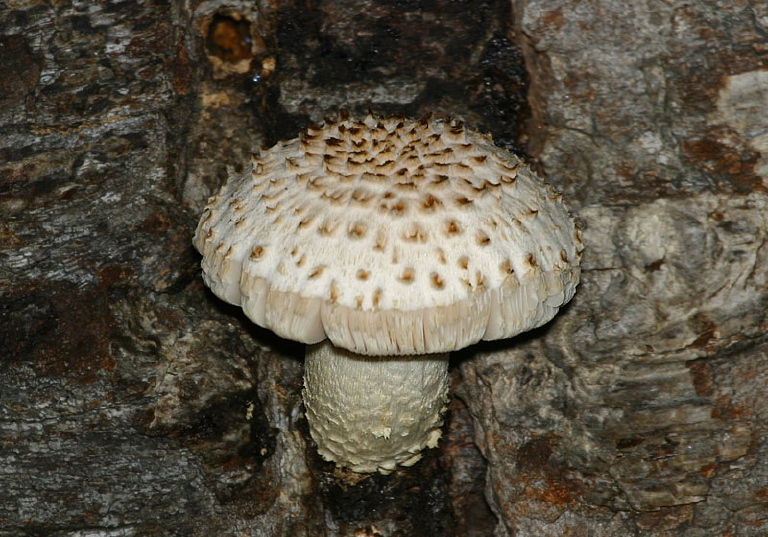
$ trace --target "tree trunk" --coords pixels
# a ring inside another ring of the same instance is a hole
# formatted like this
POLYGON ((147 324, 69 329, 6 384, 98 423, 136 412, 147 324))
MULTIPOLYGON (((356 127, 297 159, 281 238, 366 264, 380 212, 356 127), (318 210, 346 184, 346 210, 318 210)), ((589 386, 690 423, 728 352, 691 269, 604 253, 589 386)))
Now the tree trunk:
POLYGON ((768 533, 768 360, 765 311, 768 306, 768 137, 768 72, 765 44, 768 8, 759 2, 572 1, 386 2, 117 2, 100 0, 87 3, 8 2, 0 7, 0 307, 0 536, 40 535, 469 536, 615 535, 752 536, 768 533), (443 442, 417 465, 390 475, 353 479, 318 458, 310 441, 300 399, 303 348, 253 326, 240 311, 217 300, 202 284, 190 238, 205 199, 256 150, 342 109, 417 116, 430 111, 458 116, 513 151, 525 153, 577 214, 586 246, 581 285, 574 302, 548 326, 510 341, 478 345, 453 356, 454 397, 443 442))

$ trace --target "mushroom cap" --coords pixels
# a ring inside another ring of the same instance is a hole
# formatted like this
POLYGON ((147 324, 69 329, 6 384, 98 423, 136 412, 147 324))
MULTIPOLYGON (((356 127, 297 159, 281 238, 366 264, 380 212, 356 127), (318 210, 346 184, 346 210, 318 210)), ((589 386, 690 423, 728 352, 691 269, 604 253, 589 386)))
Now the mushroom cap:
POLYGON ((578 282, 582 240, 559 195, 517 157, 495 146, 490 137, 467 129, 458 121, 436 119, 377 118, 370 115, 360 121, 347 118, 307 129, 299 138, 280 143, 260 154, 242 176, 234 176, 207 203, 193 242, 202 255, 203 279, 219 298, 242 307, 251 320, 285 338, 311 344, 329 338, 334 345, 365 355, 394 355, 448 352, 480 341, 510 337, 548 322, 573 295, 578 282))

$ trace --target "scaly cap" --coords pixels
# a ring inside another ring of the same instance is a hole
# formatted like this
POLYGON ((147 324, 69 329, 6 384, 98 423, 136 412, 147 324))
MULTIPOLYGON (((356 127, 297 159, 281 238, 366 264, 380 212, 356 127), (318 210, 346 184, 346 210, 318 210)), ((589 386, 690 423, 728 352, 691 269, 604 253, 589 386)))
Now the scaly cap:
POLYGON ((573 296, 579 277, 581 239, 558 193, 542 183, 519 158, 493 145, 491 138, 464 128, 460 122, 434 119, 415 121, 398 118, 379 119, 370 115, 361 121, 345 118, 307 129, 299 138, 279 143, 254 159, 244 176, 232 178, 207 204, 193 242, 203 256, 203 278, 219 298, 239 305, 255 323, 287 338, 313 344, 327 337, 337 346, 368 356, 448 352, 480 341, 507 338, 544 324, 573 296))

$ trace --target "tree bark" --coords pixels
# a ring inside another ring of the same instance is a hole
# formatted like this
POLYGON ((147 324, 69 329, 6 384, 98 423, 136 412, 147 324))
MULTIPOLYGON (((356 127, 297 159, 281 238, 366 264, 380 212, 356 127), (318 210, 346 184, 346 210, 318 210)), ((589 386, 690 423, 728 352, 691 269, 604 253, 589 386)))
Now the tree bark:
POLYGON ((257 536, 428 535, 764 535, 768 529, 768 358, 766 339, 768 295, 766 121, 768 8, 757 2, 575 1, 385 2, 101 2, 83 4, 22 1, 0 5, 0 270, 0 535, 253 535, 257 536), (253 326, 238 309, 221 304, 202 284, 190 238, 205 199, 256 150, 344 108, 354 113, 449 114, 493 135, 498 144, 523 154, 562 192, 581 224, 585 245, 582 283, 573 304, 546 327, 510 341, 476 346, 453 356, 454 397, 443 442, 415 466, 389 475, 354 479, 320 460, 311 444, 300 400, 303 348, 253 326))
POLYGON ((768 467, 765 419, 766 345, 768 184, 764 159, 768 77, 763 46, 767 11, 764 3, 696 2, 545 2, 515 1, 517 31, 531 78, 531 145, 547 177, 561 187, 583 226, 585 245, 583 283, 571 307, 542 332, 503 347, 477 348, 462 366, 464 397, 475 418, 477 442, 489 462, 487 497, 500 520, 497 535, 763 535, 766 531, 768 467))

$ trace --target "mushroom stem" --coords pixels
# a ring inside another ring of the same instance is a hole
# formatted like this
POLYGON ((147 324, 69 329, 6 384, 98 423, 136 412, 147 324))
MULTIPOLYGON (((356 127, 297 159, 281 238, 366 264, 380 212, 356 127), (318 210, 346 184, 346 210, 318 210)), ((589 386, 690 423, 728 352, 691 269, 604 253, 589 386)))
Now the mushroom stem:
POLYGON ((385 474, 391 473, 397 465, 410 466, 419 460, 421 449, 436 447, 441 434, 442 416, 448 401, 448 353, 404 356, 365 356, 335 347, 327 340, 319 344, 308 346, 305 359, 304 400, 311 434, 323 458, 360 473, 379 472, 385 474))

